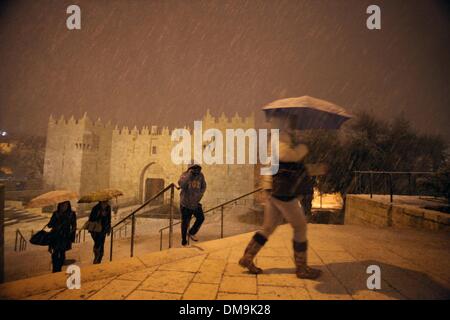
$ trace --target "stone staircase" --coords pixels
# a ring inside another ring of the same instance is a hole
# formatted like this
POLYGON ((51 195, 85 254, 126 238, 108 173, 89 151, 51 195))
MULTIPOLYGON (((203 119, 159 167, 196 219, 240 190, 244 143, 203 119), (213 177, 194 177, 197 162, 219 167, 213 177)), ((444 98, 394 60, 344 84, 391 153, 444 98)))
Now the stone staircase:
POLYGON ((257 264, 264 269, 264 273, 259 275, 250 274, 238 266, 237 262, 253 233, 246 233, 222 239, 201 242, 188 248, 174 248, 157 252, 140 254, 132 258, 126 258, 97 265, 81 266, 81 289, 70 290, 66 286, 67 275, 63 273, 48 274, 6 283, 0 286, 0 299, 132 299, 187 299, 191 300, 208 299, 350 299, 450 299, 450 255, 448 248, 450 237, 447 233, 433 232, 419 232, 415 230, 343 225, 309 225, 310 249, 308 253, 310 264, 322 270, 324 275, 316 281, 295 278, 291 244, 292 232, 288 224, 279 227, 257 258, 257 264), (367 288, 367 269, 368 265, 378 265, 381 270, 381 290, 371 290, 367 288))
MULTIPOLYGON (((34 246, 28 243, 26 252, 14 252, 14 235, 11 230, 5 253, 5 277, 6 281, 12 281, 47 274, 51 272, 51 268, 50 255, 47 251, 47 247, 34 246)), ((158 229, 167 225, 168 223, 167 219, 151 219, 143 217, 138 217, 137 222, 135 244, 135 250, 136 254, 146 254, 152 252, 160 251, 160 238, 158 233, 158 229)), ((81 243, 74 243, 71 250, 66 253, 67 263, 75 263, 83 267, 92 264, 93 254, 92 252, 93 242, 88 232, 81 236, 81 243)), ((239 208, 233 207, 226 211, 227 220, 225 226, 225 236, 230 236, 255 230, 257 226, 245 222, 241 222, 240 218, 245 210, 244 206, 239 208)), ((130 255, 130 240, 131 232, 129 226, 126 237, 123 231, 121 237, 116 231, 114 245, 114 260, 128 258, 130 255)), ((220 232, 220 220, 218 215, 208 216, 200 232, 200 236, 203 241, 217 239, 220 232)), ((180 226, 174 226, 174 247, 181 247, 180 230, 180 226)), ((105 252, 104 261, 109 261, 110 240, 109 236, 105 243, 105 252)), ((163 239, 163 248, 167 248, 168 244, 167 232, 163 239)), ((24 229, 24 235, 28 238, 30 235, 30 229, 24 229)), ((78 222, 79 225, 83 225, 85 219, 81 218, 78 222)), ((48 219, 38 223, 39 225, 48 221, 48 219)))

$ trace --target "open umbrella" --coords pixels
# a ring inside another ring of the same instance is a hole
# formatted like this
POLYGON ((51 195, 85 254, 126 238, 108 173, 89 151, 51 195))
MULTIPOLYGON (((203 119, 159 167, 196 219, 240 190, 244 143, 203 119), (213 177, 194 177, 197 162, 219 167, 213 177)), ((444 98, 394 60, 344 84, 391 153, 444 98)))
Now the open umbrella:
POLYGON ((116 198, 123 195, 123 194, 120 190, 114 189, 104 189, 98 191, 92 192, 83 196, 79 199, 78 203, 88 203, 109 200, 113 198, 116 198))
POLYGON ((339 129, 343 123, 352 117, 345 109, 330 102, 308 96, 302 96, 302 97, 282 99, 274 101, 263 107, 263 111, 264 111, 268 120, 275 118, 289 119, 296 129, 302 130, 319 129, 339 129))
POLYGON ((63 202, 73 200, 78 198, 80 196, 75 192, 67 190, 54 190, 56 191, 51 191, 34 198, 28 203, 26 207, 31 208, 35 208, 44 207, 57 204, 63 202))

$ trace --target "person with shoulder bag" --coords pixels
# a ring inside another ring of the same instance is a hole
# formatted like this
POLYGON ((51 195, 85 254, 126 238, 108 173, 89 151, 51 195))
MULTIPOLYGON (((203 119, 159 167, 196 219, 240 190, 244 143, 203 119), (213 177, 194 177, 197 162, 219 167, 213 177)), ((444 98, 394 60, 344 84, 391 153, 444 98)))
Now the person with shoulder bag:
POLYGON ((52 272, 60 272, 65 261, 65 253, 72 248, 72 244, 75 240, 76 232, 76 215, 74 211, 73 212, 69 201, 58 203, 57 209, 53 214, 47 226, 52 229, 49 234, 49 252, 51 253, 52 261, 52 272))
POLYGON ((91 235, 94 242, 93 253, 94 251, 94 258, 93 263, 97 264, 101 263, 104 252, 104 245, 106 236, 110 234, 111 230, 111 207, 107 200, 105 201, 101 201, 96 205, 92 209, 88 220, 85 227, 91 235))

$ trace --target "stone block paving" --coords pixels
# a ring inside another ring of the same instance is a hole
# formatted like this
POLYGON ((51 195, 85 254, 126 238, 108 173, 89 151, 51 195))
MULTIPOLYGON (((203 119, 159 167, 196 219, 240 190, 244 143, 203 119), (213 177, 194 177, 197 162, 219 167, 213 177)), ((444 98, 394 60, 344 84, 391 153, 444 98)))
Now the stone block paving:
MULTIPOLYGON (((30 236, 32 231, 40 230, 50 217, 46 217, 41 221, 25 223, 25 219, 19 224, 5 228, 5 278, 7 282, 48 274, 52 270, 50 254, 47 247, 28 244, 26 251, 20 252, 14 251, 16 227, 20 229, 27 240, 30 236)), ((167 219, 137 218, 136 234, 134 250, 135 254, 143 255, 160 250, 160 237, 158 230, 168 224, 167 219)), ((88 232, 83 232, 81 243, 74 243, 71 250, 66 252, 67 264, 75 263, 83 268, 87 265, 91 265, 93 258, 93 241, 88 232)), ((225 236, 232 236, 256 230, 257 226, 238 220, 246 211, 246 207, 240 206, 234 206, 225 211, 226 224, 224 232, 225 236)), ((127 236, 123 233, 116 233, 114 240, 114 260, 123 259, 129 257, 130 251, 130 229, 128 228, 127 236)), ((216 239, 220 233, 220 218, 216 215, 207 217, 201 231, 202 240, 216 239)), ((180 225, 174 228, 173 247, 181 247, 180 225)), ((117 222, 131 212, 134 207, 122 208, 118 216, 113 219, 117 222)), ((104 260, 108 260, 110 253, 110 243, 111 237, 108 237, 105 244, 105 251, 104 260)), ((166 232, 163 238, 163 247, 168 248, 168 237, 166 232)), ((77 222, 79 227, 83 225, 87 218, 79 218, 77 222)), ((222 252, 217 252, 216 255, 222 255, 222 252)), ((34 217, 43 217, 35 214, 34 217)))
POLYGON ((308 253, 309 264, 324 271, 318 280, 299 280, 295 275, 291 238, 293 233, 287 224, 279 227, 257 257, 256 264, 265 270, 263 274, 254 275, 239 267, 237 262, 253 233, 249 233, 223 239, 199 243, 188 248, 176 248, 95 266, 82 267, 82 285, 80 290, 65 289, 66 275, 60 273, 11 282, 0 286, 0 299, 66 299, 111 300, 119 299, 138 300, 181 300, 274 300, 278 299, 293 300, 412 299, 450 299, 450 254, 448 250, 450 235, 442 233, 420 232, 407 229, 372 228, 362 226, 308 225, 310 249, 308 253), (365 271, 369 265, 378 265, 381 269, 381 290, 371 290, 367 288, 367 279, 370 275, 365 271))

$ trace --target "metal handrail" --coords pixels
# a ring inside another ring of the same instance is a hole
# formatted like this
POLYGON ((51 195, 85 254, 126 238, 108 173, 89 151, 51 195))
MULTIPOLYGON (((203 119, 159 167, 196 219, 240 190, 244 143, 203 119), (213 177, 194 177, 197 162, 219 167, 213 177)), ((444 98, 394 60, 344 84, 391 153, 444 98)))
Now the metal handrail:
POLYGON ((436 172, 432 172, 410 171, 412 172, 406 171, 371 171, 373 170, 361 171, 357 170, 352 172, 357 173, 363 173, 368 174, 372 173, 377 174, 415 174, 436 174, 436 172))
POLYGON ((437 172, 422 172, 418 171, 414 172, 400 171, 373 171, 367 170, 369 171, 353 171, 355 175, 354 178, 357 190, 361 193, 361 176, 365 174, 369 176, 369 190, 370 198, 373 198, 373 175, 384 175, 388 178, 389 188, 390 201, 392 204, 393 200, 394 192, 393 175, 408 175, 409 193, 412 194, 412 186, 411 188, 412 179, 411 179, 413 175, 435 175, 437 172))
POLYGON ((111 227, 110 254, 110 261, 112 261, 113 253, 114 229, 123 223, 131 217, 132 221, 131 222, 131 230, 130 253, 130 257, 133 257, 134 253, 134 240, 135 236, 136 214, 153 201, 158 198, 162 195, 169 190, 171 191, 170 200, 170 212, 169 217, 172 224, 173 216, 173 208, 174 192, 175 186, 173 182, 159 192, 136 209, 131 212, 131 213, 111 227))
POLYGON ((172 183, 166 187, 160 191, 154 196, 145 202, 139 207, 133 211, 128 215, 124 218, 123 218, 112 227, 110 228, 112 229, 116 227, 132 216, 146 206, 151 202, 160 196, 175 185, 172 183))
MULTIPOLYGON (((220 208, 221 210, 221 236, 219 237, 223 238, 224 222, 224 210, 223 212, 224 206, 225 206, 236 201, 255 193, 259 192, 263 190, 263 188, 259 188, 252 191, 228 201, 225 202, 207 210, 203 212, 205 214, 220 208)), ((181 221, 174 223, 170 223, 169 226, 164 227, 160 229, 159 228, 160 238, 160 250, 162 250, 163 231, 167 229, 171 229, 172 227, 176 225, 181 224, 181 221)), ((171 248, 172 240, 170 234, 169 241, 169 248, 171 248)))
POLYGON ((75 243, 81 243, 81 235, 83 232, 83 242, 85 242, 86 229, 81 228, 83 229, 78 229, 78 230, 77 234, 76 232, 75 243))
POLYGON ((27 241, 19 229, 16 229, 15 246, 14 250, 20 252, 26 250, 27 242, 27 241))
POLYGON ((123 230, 125 234, 125 239, 127 236, 127 231, 128 225, 132 224, 130 222, 126 222, 122 225, 121 225, 117 231, 115 231, 116 233, 119 232, 119 237, 122 238, 122 230, 123 230))
MULTIPOLYGON (((77 230, 75 238, 75 243, 81 243, 86 241, 86 233, 87 229, 83 228, 77 230)), ((126 222, 118 228, 119 229, 115 231, 116 233, 119 232, 119 237, 122 238, 122 232, 123 230, 126 238, 127 234, 127 229, 130 222, 126 222)))

